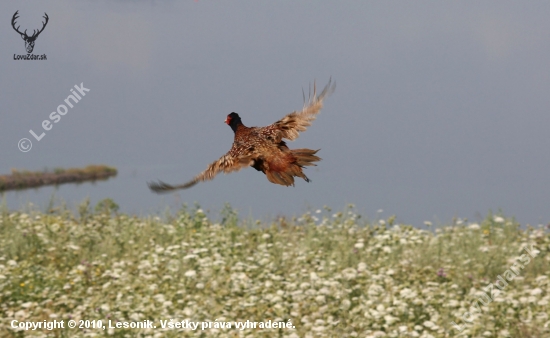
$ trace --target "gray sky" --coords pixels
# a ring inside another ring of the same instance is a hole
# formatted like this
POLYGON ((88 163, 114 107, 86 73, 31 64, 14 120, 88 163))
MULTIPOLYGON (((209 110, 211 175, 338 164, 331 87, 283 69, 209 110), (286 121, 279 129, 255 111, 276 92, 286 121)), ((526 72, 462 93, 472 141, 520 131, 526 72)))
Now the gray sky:
POLYGON ((278 215, 295 215, 327 205, 338 211, 351 202, 366 218, 375 219, 377 209, 383 209, 382 218, 395 213, 402 222, 420 225, 424 220, 448 222, 455 216, 477 220, 491 210, 515 217, 525 225, 550 222, 549 137, 550 113, 550 3, 542 1, 430 2, 362 1, 179 1, 20 1, 0 2, 0 105, 1 174, 13 168, 33 170, 104 163, 119 168, 119 177, 105 182, 4 194, 9 207, 18 208, 30 202, 43 208, 52 195, 73 205, 88 196, 94 201, 111 196, 126 213, 148 214, 187 202, 217 212, 228 201, 244 216, 266 218, 278 215), (331 75, 337 84, 336 92, 326 100, 325 107, 314 124, 289 147, 321 149, 319 166, 305 170, 312 183, 299 180, 293 189, 270 184, 264 175, 251 168, 170 195, 158 196, 149 191, 145 182, 158 179, 174 184, 187 181, 230 149, 234 133, 223 122, 228 112, 237 111, 247 126, 264 126, 303 106, 302 93, 314 79, 323 87, 331 75), (72 86, 83 83, 90 91, 38 142, 29 135, 29 128, 38 133, 42 123, 70 93, 72 86), (24 40, 11 28, 11 16, 19 9, 18 25, 31 31, 40 28, 44 11, 49 15, 49 24, 37 39, 33 54, 47 54, 47 61, 15 61, 13 54, 25 54, 24 40), (28 153, 19 152, 17 142, 25 136, 34 142, 28 153))

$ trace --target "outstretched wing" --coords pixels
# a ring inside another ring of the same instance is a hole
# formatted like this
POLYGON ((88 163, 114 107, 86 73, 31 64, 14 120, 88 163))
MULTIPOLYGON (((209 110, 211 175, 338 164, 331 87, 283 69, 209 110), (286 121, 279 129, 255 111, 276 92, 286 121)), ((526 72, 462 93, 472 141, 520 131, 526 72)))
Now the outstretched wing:
POLYGON ((303 132, 311 125, 312 121, 316 119, 316 116, 320 111, 323 105, 324 98, 332 93, 335 89, 335 86, 330 79, 329 82, 325 87, 321 93, 317 95, 315 82, 314 87, 313 95, 310 94, 308 101, 305 101, 305 94, 304 97, 304 108, 300 111, 293 112, 287 115, 267 128, 272 129, 276 134, 276 142, 280 142, 282 138, 293 140, 299 137, 299 132, 303 132))
POLYGON ((212 180, 220 172, 228 173, 237 171, 252 164, 252 156, 236 156, 234 151, 235 147, 233 147, 229 152, 218 160, 212 163, 202 172, 191 180, 183 184, 173 186, 161 181, 148 183, 149 188, 153 191, 159 193, 169 192, 170 191, 180 189, 187 189, 202 181, 212 180))

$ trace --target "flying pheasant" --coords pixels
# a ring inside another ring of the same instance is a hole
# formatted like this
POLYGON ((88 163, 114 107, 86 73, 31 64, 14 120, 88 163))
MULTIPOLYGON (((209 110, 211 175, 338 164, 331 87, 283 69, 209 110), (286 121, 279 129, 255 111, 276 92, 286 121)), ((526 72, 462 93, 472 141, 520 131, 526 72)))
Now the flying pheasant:
POLYGON ((166 192, 173 190, 190 188, 201 181, 211 180, 220 172, 228 173, 240 170, 245 167, 250 166, 264 173, 270 182, 286 186, 294 185, 294 177, 302 177, 306 182, 310 181, 301 169, 305 166, 315 166, 314 162, 321 160, 316 154, 318 150, 302 149, 289 149, 283 139, 292 140, 298 138, 300 132, 305 131, 321 110, 324 98, 334 91, 335 87, 330 80, 321 93, 317 96, 315 83, 313 92, 301 111, 296 111, 287 115, 280 120, 266 127, 246 127, 237 113, 233 112, 227 116, 225 123, 229 125, 235 134, 232 148, 218 160, 212 163, 201 173, 186 183, 173 186, 160 181, 147 184, 152 191, 159 193, 166 192))

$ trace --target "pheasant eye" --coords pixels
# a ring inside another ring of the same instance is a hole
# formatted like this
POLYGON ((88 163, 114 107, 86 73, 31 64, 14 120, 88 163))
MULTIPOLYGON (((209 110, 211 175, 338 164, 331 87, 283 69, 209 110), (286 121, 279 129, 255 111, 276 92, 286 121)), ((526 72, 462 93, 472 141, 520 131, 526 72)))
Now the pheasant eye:
POLYGON ((230 115, 228 115, 225 121, 225 123, 229 125, 231 120, 231 119, 230 115))

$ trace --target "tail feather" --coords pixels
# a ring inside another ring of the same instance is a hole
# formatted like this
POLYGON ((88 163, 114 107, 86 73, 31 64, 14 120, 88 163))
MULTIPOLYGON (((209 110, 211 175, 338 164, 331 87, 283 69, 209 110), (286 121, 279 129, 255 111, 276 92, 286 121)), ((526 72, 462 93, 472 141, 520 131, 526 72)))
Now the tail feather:
POLYGON ((268 180, 273 183, 287 186, 294 185, 294 177, 299 177, 303 179, 307 182, 310 182, 309 178, 303 173, 302 168, 305 166, 315 166, 314 162, 322 160, 321 158, 315 155, 319 150, 303 149, 298 149, 290 150, 289 156, 286 156, 266 159, 267 165, 263 170, 268 180))
POLYGON ((296 164, 299 166, 315 166, 317 165, 312 162, 316 162, 321 160, 321 158, 314 155, 321 149, 315 150, 313 150, 304 148, 302 149, 297 149, 291 150, 292 155, 297 158, 296 159, 296 164))
POLYGON ((294 185, 294 179, 292 175, 288 173, 283 171, 283 172, 271 170, 267 170, 265 173, 268 180, 273 183, 282 185, 287 186, 294 185))

